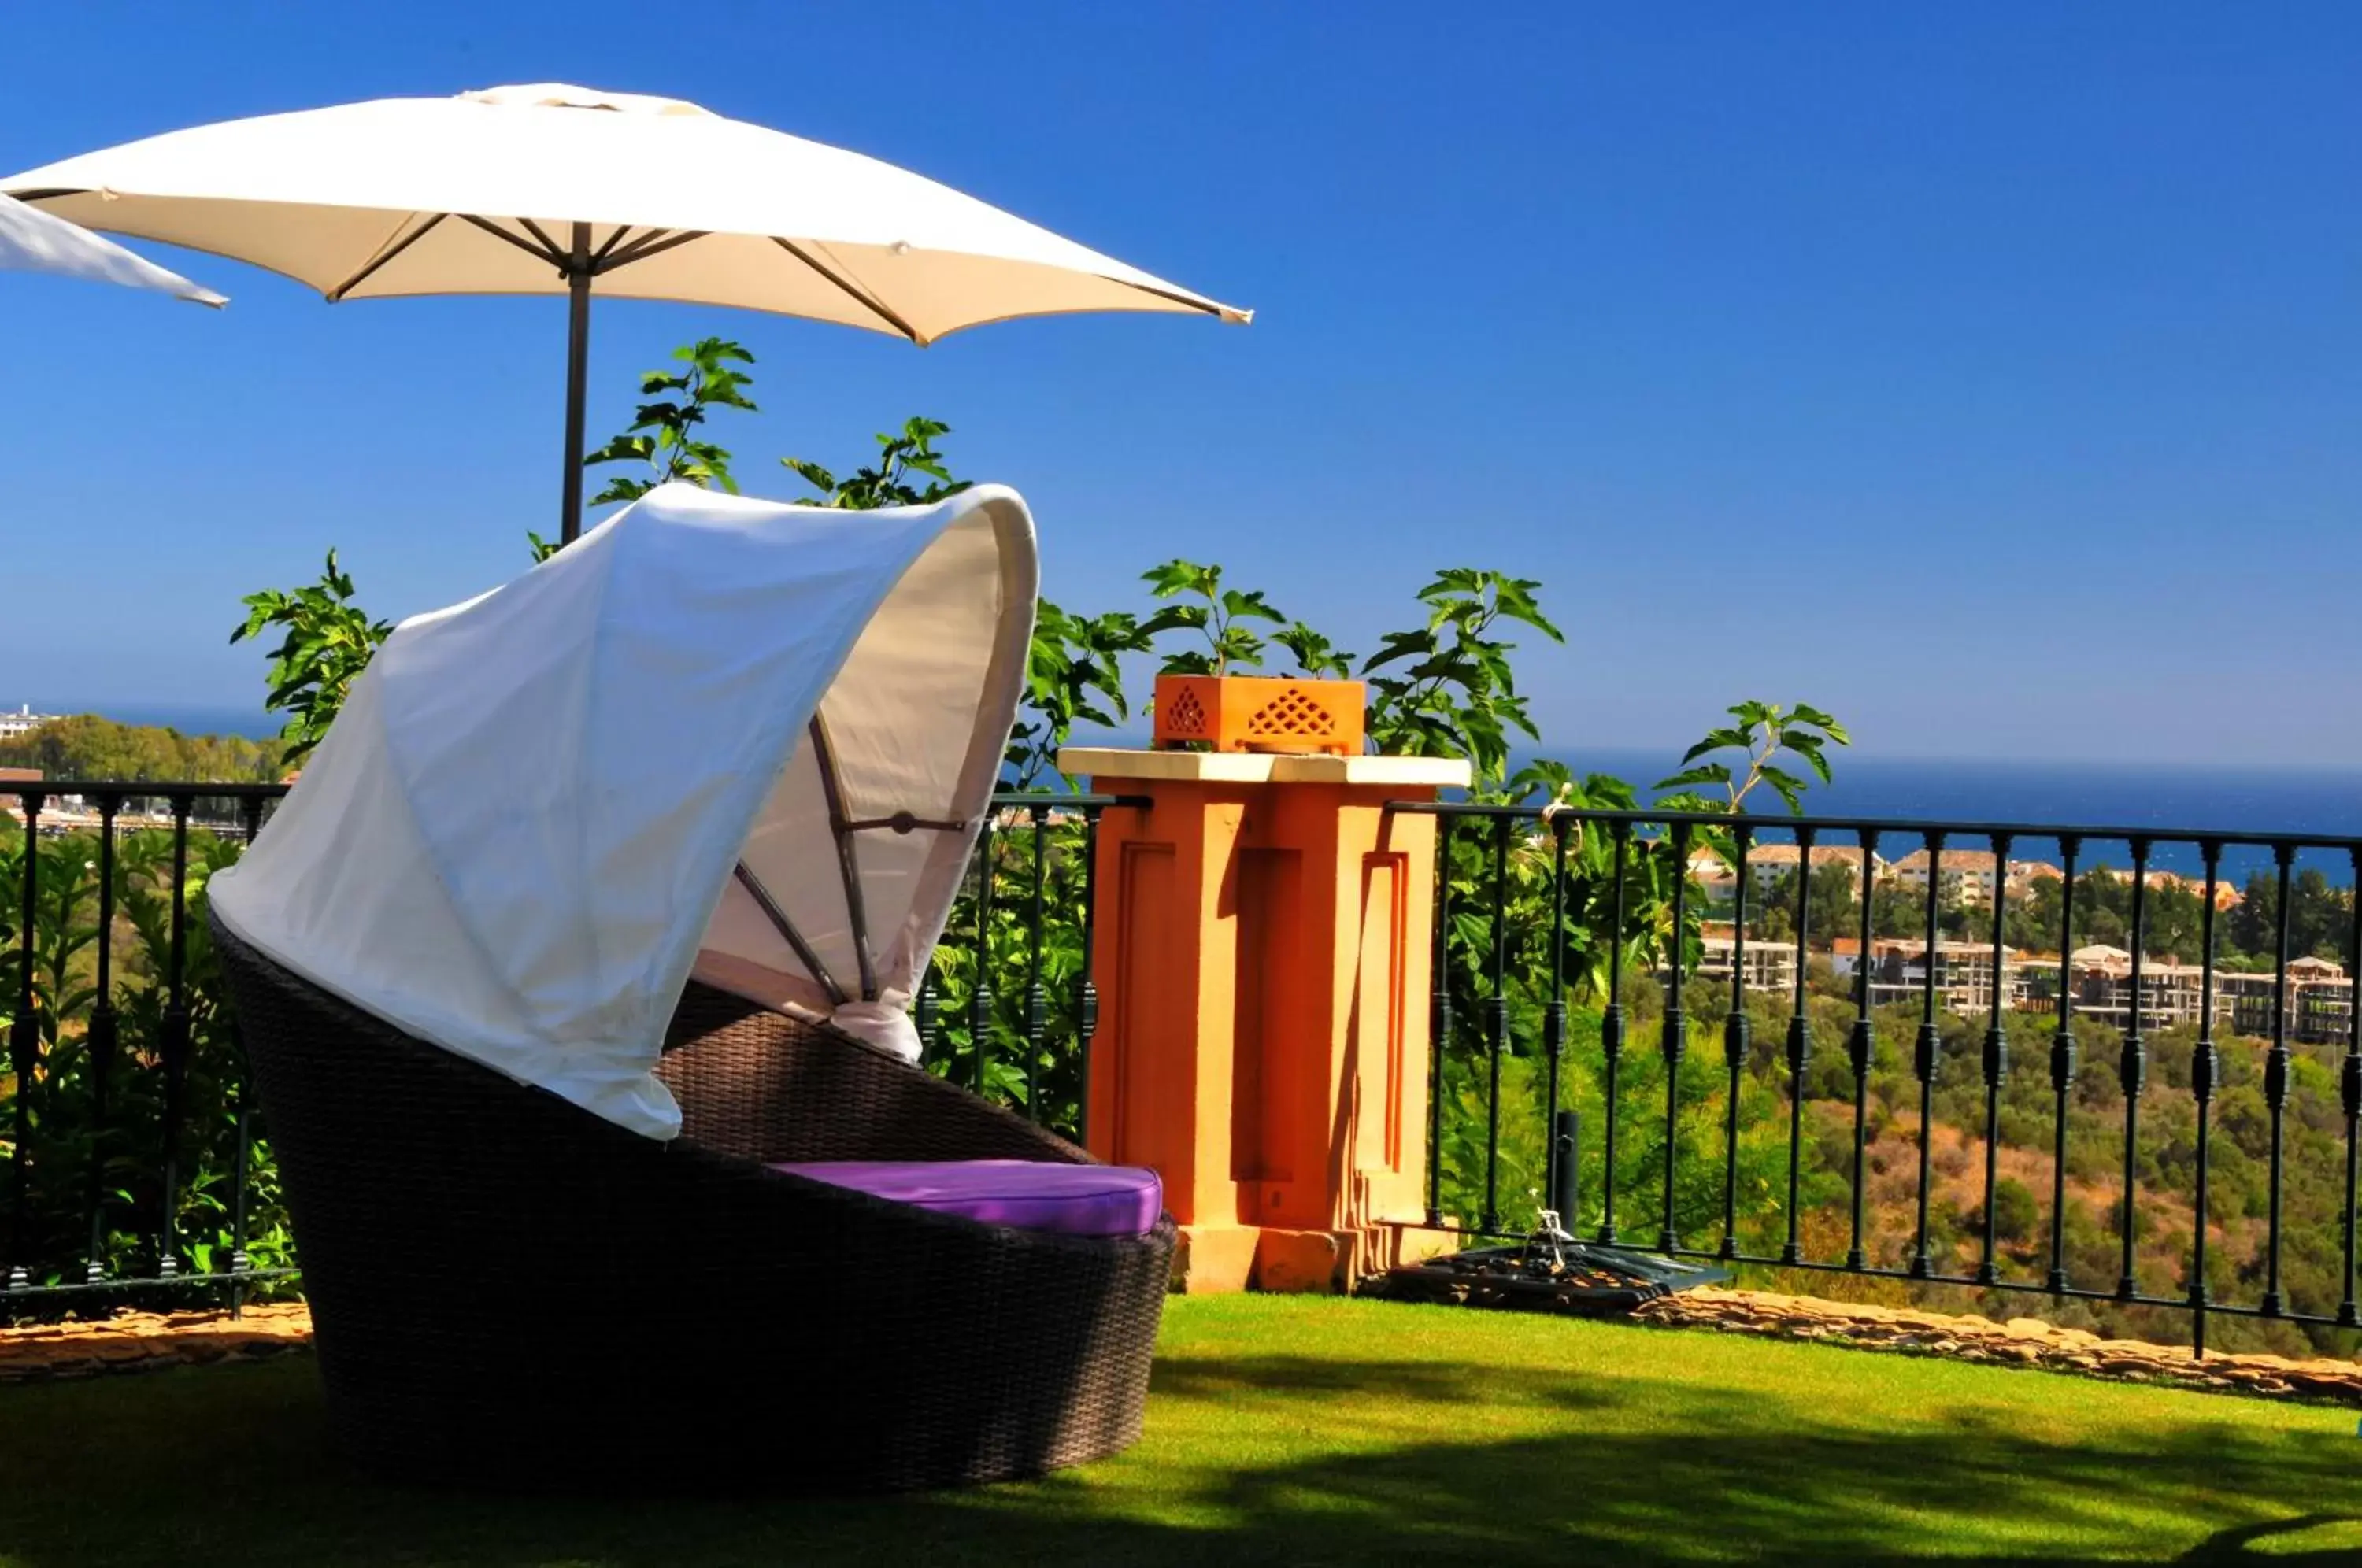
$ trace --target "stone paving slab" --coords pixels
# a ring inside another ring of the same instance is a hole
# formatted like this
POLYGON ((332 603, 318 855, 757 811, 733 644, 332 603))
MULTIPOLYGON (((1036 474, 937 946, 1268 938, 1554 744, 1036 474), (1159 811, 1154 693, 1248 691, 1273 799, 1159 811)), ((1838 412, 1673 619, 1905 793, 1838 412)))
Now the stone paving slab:
POLYGON ((134 1313, 93 1321, 25 1325, 0 1330, 0 1386, 110 1373, 159 1370, 173 1366, 256 1361, 309 1347, 312 1331, 308 1307, 295 1302, 250 1305, 237 1320, 221 1311, 134 1313))
POLYGON ((2087 1331, 2059 1328, 2035 1318, 2014 1318, 2002 1323, 1976 1315, 1958 1316, 1747 1290, 1708 1288, 1683 1291, 1644 1303, 1632 1314, 1637 1321, 1667 1327, 1693 1327, 2003 1364, 2024 1364, 2101 1378, 2284 1397, 2362 1408, 2362 1363, 2328 1359, 2298 1361, 2275 1355, 2210 1353, 2197 1361, 2188 1348, 2126 1340, 2105 1340, 2087 1331))

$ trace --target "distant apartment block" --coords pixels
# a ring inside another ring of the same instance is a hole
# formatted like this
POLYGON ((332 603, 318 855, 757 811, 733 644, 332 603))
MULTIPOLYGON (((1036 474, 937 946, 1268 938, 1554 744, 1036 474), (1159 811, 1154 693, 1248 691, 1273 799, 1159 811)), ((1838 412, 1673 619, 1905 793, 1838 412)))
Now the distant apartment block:
MULTIPOLYGON (((1936 945, 1934 984, 1938 1010, 1962 1015, 1988 1012, 1992 1008, 1993 955, 1990 943, 1939 940, 1936 945)), ((1873 1008, 1900 1003, 1921 1004, 1928 983, 1926 944, 1920 939, 1883 938, 1871 941, 1868 969, 1869 998, 1873 1008)), ((1860 943, 1855 938, 1838 938, 1832 944, 1830 962, 1835 974, 1849 980, 1861 971, 1860 943)), ((2003 966, 2005 1002, 2013 1008, 2025 1005, 2020 994, 2021 954, 2004 949, 2003 966)))
MULTIPOLYGON (((1746 860, 1759 889, 1766 889, 1795 871, 1803 857, 1802 846, 1792 843, 1751 845, 1746 860)), ((1816 845, 1811 851, 1811 864, 1816 869, 1833 865, 1845 867, 1850 887, 1859 894, 1865 852, 1859 845, 1816 845)), ((1887 874, 1887 862, 1871 855, 1872 877, 1882 878, 1887 874)))
MULTIPOLYGON (((2150 870, 2144 875, 2143 883, 2152 891, 2165 889, 2184 892, 2196 899, 2204 900, 2205 879, 2163 870, 2150 870)), ((2217 911, 2227 911, 2244 902, 2244 896, 2237 888, 2227 882, 2218 880, 2214 899, 2217 911)), ((2095 869, 2093 874, 2106 877, 2119 882, 2129 881, 2131 875, 2129 869, 2103 867, 2095 869)))
POLYGON ((2011 860, 2007 866, 2004 881, 2005 891, 2014 898, 2029 893, 2036 883, 2044 881, 2063 882, 2065 874, 2058 866, 2046 861, 2025 860, 2011 860))
MULTIPOLYGON (((1744 945, 1744 989, 1792 994, 1796 983, 1796 953, 1794 944, 1751 940, 1744 945)), ((1707 922, 1701 924, 1702 953, 1690 977, 1718 982, 1727 986, 1739 959, 1736 932, 1730 923, 1707 922)))
POLYGON ((1926 890, 1932 874, 1940 878, 1938 892, 1954 891, 1963 904, 1991 905, 1999 876, 1997 856, 1989 850, 1945 850, 1931 867, 1931 854, 1924 847, 1891 863, 1890 873, 1895 879, 1926 890))
MULTIPOLYGON (((2069 1011, 2124 1030, 2132 1024, 2136 1005, 2142 1032, 2197 1024, 2205 1014, 2205 967, 2150 955, 2141 962, 2136 1004, 2131 955, 2120 947, 2092 944, 2074 950, 2063 966, 2069 1011)), ((2288 1036, 2292 1043, 2341 1044, 2350 1039, 2355 1019, 2355 979, 2334 961, 2309 957, 2293 961, 2288 967, 2288 1036)), ((1866 969, 1871 1006, 1922 1005, 1930 982, 1926 944, 1916 938, 1874 938, 1865 966, 1859 939, 1840 936, 1822 951, 1838 977, 1850 981, 1866 969)), ((1937 941, 1932 983, 1939 1011, 1972 1018, 1992 1010, 1995 986, 1993 948, 1985 941, 1937 941)), ((2217 969, 2213 976, 2214 1021, 2219 1032, 2250 1037, 2270 1038, 2279 1001, 2279 977, 2217 969)), ((2001 996, 2006 1010, 2055 1014, 2059 1010, 2063 968, 2058 955, 2003 948, 2000 971, 2001 996)), ((1757 941, 1744 946, 1746 988, 1791 994, 1797 981, 1794 943, 1757 941)), ((1702 926, 1703 952, 1695 975, 1728 982, 1738 945, 1727 922, 1702 926)))
POLYGON ((1736 895, 1737 878, 1728 862, 1719 854, 1710 848, 1694 850, 1687 864, 1688 878, 1699 888, 1710 904, 1717 905, 1732 901, 1736 895))
MULTIPOLYGON (((2295 1043, 2343 1043, 2350 1037, 2355 1002, 2355 982, 2340 965, 2312 956, 2291 960, 2287 972, 2289 1021, 2287 1037, 2295 1043)), ((2279 1001, 2279 977, 2273 974, 2217 972, 2216 983, 2220 1017, 2236 1033, 2270 1038, 2279 1001)))
MULTIPOLYGON (((2125 950, 2104 944, 2094 944, 2076 949, 2070 960, 2070 1003, 2074 1014, 2092 1018, 2122 1030, 2131 1025, 2135 1010, 2132 955, 2125 950)), ((2138 1022, 2143 1032, 2198 1022, 2204 1014, 2204 966, 2147 955, 2143 959, 2139 979, 2138 1022)), ((2052 969, 2049 994, 2056 997, 2056 970, 2052 969)))

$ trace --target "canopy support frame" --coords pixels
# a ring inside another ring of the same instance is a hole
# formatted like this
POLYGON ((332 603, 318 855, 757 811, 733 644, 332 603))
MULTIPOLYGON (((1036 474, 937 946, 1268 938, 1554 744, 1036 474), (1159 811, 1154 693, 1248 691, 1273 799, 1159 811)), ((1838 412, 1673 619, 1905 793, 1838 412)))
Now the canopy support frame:
POLYGON ((833 754, 822 715, 815 710, 808 728, 838 861, 851 937, 858 967, 862 1000, 877 1001, 878 992, 855 841, 836 772, 833 754))
POLYGON ((929 340, 900 316, 852 280, 826 267, 795 242, 774 235, 773 242, 817 275, 876 315, 916 346, 926 347, 929 340))
MULTIPOLYGON (((451 215, 436 212, 403 237, 381 247, 377 255, 352 275, 325 294, 328 304, 341 303, 351 290, 390 263, 414 243, 445 221, 451 215)), ((419 215, 412 214, 396 227, 397 234, 419 215)))
POLYGON ((833 1007, 840 1007, 851 999, 817 954, 763 884, 741 860, 734 866, 733 875, 828 996, 833 1007))

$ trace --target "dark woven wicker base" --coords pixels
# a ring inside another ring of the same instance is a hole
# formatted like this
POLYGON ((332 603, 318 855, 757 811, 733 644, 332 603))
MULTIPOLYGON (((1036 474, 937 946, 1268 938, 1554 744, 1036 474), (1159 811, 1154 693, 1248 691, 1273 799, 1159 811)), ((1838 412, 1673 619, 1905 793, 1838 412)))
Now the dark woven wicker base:
POLYGON ((1169 1217, 1145 1238, 1087 1239, 988 1227, 762 1169, 771 1160, 1017 1158, 1083 1162, 1087 1156, 1052 1135, 869 1047, 693 985, 677 1018, 660 1074, 683 1106, 684 1136, 653 1143, 370 1018, 265 959, 214 926, 292 1215, 334 1431, 354 1457, 380 1472, 495 1487, 804 1491, 907 1488, 1024 1476, 1114 1453, 1137 1439, 1175 1235, 1169 1217))

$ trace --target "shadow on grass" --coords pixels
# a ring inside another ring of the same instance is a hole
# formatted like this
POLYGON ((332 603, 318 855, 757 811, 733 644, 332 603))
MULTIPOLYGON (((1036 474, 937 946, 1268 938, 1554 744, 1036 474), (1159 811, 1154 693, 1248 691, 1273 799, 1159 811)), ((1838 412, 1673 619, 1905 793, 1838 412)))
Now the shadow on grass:
MULTIPOLYGON (((2361 1533, 2308 1541, 2362 1516, 2353 1438, 2202 1422, 2091 1444, 2045 1441, 2007 1430, 1987 1411, 1919 1412, 1910 1428, 1886 1432, 1764 1398, 1646 1379, 1474 1365, 1275 1356, 1161 1363, 1148 1441, 1122 1460, 1024 1486, 856 1501, 508 1499, 382 1486, 350 1474, 328 1452, 314 1370, 307 1361, 0 1392, 0 1562, 34 1568, 114 1563, 612 1565, 874 1562, 1367 1563, 1398 1559, 1524 1562, 2036 1562, 2354 1563, 2361 1533)), ((746 1433, 792 1469, 800 1444, 826 1441, 826 1419, 782 1411, 746 1433)), ((662 1443, 663 1433, 617 1430, 616 1443, 662 1443)))

